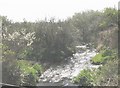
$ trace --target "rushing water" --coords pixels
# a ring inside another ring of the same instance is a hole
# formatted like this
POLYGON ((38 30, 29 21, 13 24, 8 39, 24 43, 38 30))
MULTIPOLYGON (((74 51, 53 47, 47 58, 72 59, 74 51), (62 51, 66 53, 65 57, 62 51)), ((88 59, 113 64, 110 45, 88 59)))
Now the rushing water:
POLYGON ((87 49, 83 52, 78 52, 75 54, 73 54, 73 57, 71 57, 68 63, 68 64, 56 66, 57 67, 51 67, 44 72, 40 77, 40 81, 39 79, 40 82, 36 85, 39 86, 62 86, 60 85, 65 86, 76 86, 76 85, 72 83, 72 81, 73 77, 77 76, 81 70, 88 68, 90 69, 93 68, 97 68, 100 66, 98 65, 94 65, 90 63, 90 59, 96 55, 95 49, 89 50, 91 49, 87 49))

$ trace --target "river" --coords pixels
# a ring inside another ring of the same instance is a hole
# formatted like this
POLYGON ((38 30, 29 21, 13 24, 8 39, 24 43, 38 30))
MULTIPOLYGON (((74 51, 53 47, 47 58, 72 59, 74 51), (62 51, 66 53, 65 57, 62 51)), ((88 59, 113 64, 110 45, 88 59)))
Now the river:
POLYGON ((86 69, 97 68, 100 66, 98 65, 94 65, 90 63, 91 58, 95 56, 97 54, 95 49, 86 49, 82 52, 78 52, 74 54, 73 53, 73 57, 71 57, 68 63, 63 65, 59 65, 54 67, 51 67, 44 72, 40 77, 39 82, 37 85, 38 86, 78 86, 78 85, 73 83, 72 81, 73 77, 77 76, 80 72, 81 70, 86 69))

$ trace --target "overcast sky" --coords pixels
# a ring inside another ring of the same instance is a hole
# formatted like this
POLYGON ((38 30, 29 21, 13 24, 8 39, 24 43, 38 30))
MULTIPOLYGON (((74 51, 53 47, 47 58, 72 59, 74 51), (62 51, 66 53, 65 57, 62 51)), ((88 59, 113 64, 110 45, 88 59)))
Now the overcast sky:
POLYGON ((46 16, 49 20, 49 18, 53 17, 57 19, 67 19, 65 18, 70 17, 75 13, 88 10, 102 10, 106 7, 114 7, 114 5, 117 9, 118 5, 118 1, 120 1, 120 0, 0 0, 0 15, 5 16, 6 16, 10 19, 14 21, 23 21, 23 17, 24 18, 28 21, 35 21, 39 19, 40 20, 45 18, 46 16))

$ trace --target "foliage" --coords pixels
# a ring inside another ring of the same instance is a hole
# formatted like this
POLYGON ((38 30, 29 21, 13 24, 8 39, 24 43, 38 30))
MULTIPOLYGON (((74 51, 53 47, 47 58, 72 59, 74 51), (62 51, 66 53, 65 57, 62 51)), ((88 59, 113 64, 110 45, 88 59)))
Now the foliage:
POLYGON ((29 86, 27 85, 33 85, 33 86, 37 83, 38 79, 38 77, 41 75, 42 71, 41 72, 42 68, 39 64, 32 65, 30 62, 24 60, 20 60, 19 62, 18 60, 18 66, 19 66, 22 73, 21 74, 21 81, 22 83, 20 84, 27 86, 25 85, 29 86))
POLYGON ((71 22, 74 26, 76 29, 76 35, 78 35, 77 38, 78 40, 77 41, 81 42, 88 43, 92 41, 93 41, 93 37, 91 36, 95 35, 93 36, 97 36, 96 33, 97 35, 96 31, 98 27, 99 21, 100 23, 101 13, 100 12, 91 10, 92 11, 88 11, 80 13, 76 13, 72 18, 71 22), (93 32, 94 30, 94 34, 93 32), (87 36, 88 35, 90 36, 87 36))
POLYGON ((31 57, 36 58, 37 58, 37 61, 54 62, 52 61, 57 62, 64 60, 64 58, 65 58, 72 55, 73 51, 74 53, 72 34, 71 36, 70 29, 72 28, 69 28, 70 24, 68 23, 58 22, 60 23, 46 22, 41 23, 43 22, 39 23, 39 25, 36 29, 35 38, 33 41, 32 48, 33 48, 31 55, 31 57))
POLYGON ((118 62, 117 58, 112 60, 111 60, 106 63, 106 64, 101 67, 100 67, 98 71, 99 75, 97 75, 97 78, 95 82, 94 80, 94 84, 97 86, 117 86, 118 84, 118 74, 119 76, 118 71, 118 62))
POLYGON ((118 71, 118 59, 113 59, 111 60, 110 60, 105 64, 97 69, 91 70, 90 69, 82 70, 79 74, 79 75, 73 78, 73 82, 80 85, 81 86, 117 86, 118 84, 118 74, 119 76, 118 71))
POLYGON ((73 82, 79 84, 81 86, 92 86, 94 81, 95 81, 96 74, 97 72, 95 70, 93 71, 89 69, 84 69, 86 70, 83 70, 78 74, 79 75, 73 78, 73 82))
MULTIPOLYGON (((113 44, 115 49, 116 48, 117 40, 117 31, 118 33, 117 27, 119 20, 118 18, 117 20, 118 11, 114 8, 106 8, 102 11, 86 11, 81 13, 77 13, 75 14, 69 19, 62 21, 55 22, 53 18, 49 21, 29 22, 26 21, 22 22, 13 22, 6 17, 2 16, 2 51, 3 65, 4 82, 6 82, 11 84, 30 85, 35 85, 38 79, 38 76, 41 75, 43 69, 42 69, 41 65, 37 64, 33 64, 29 61, 35 61, 40 62, 44 64, 43 62, 53 63, 57 62, 59 63, 76 52, 74 47, 77 45, 80 45, 84 43, 90 43, 95 46, 95 48, 99 46, 100 44, 111 49, 113 44), (9 79, 11 80, 6 80, 9 79)), ((109 60, 115 60, 117 57, 115 52, 108 49, 109 50, 104 50, 102 51, 94 57, 92 58, 91 62, 95 64, 100 64, 104 63, 104 64, 108 63, 111 68, 112 64, 114 69, 115 62, 111 63, 110 64, 109 60)), ((90 70, 90 74, 88 71, 83 71, 80 76, 81 77, 87 81, 83 82, 83 84, 85 84, 90 85, 93 80, 89 77, 92 72, 90 70), (86 75, 88 77, 87 78, 82 76, 86 75)), ((117 74, 115 74, 107 73, 107 69, 111 69, 105 64, 105 70, 99 70, 104 72, 102 73, 100 72, 101 76, 100 77, 104 76, 107 81, 105 74, 108 78, 108 74, 111 74, 112 76, 117 74)), ((99 82, 105 80, 101 79, 97 81, 99 82)), ((112 69, 112 71, 111 72, 115 70, 112 69)), ((76 80, 80 80, 78 79, 76 78, 76 80)))
POLYGON ((42 72, 41 69, 43 68, 38 64, 32 65, 30 62, 23 60, 18 61, 14 60, 4 60, 2 63, 2 70, 3 68, 2 73, 3 77, 2 79, 3 83, 4 83, 20 86, 35 86, 38 81, 38 79, 42 72))
POLYGON ((37 69, 37 74, 42 75, 40 74, 44 71, 43 70, 42 66, 36 63, 36 64, 33 65, 33 67, 36 71, 37 69))
MULTIPOLYGON (((17 22, 13 23, 13 22, 7 19, 7 17, 2 17, 3 21, 2 28, 3 35, 2 33, 3 38, 2 39, 3 45, 6 45, 10 51, 14 52, 14 54, 11 58, 17 59, 24 59, 36 61, 46 61, 50 62, 55 61, 61 61, 65 58, 72 55, 74 53, 74 49, 75 45, 81 44, 84 43, 93 43, 96 47, 99 45, 97 37, 99 38, 100 37, 101 39, 101 36, 99 36, 99 32, 100 32, 107 29, 105 28, 109 28, 111 25, 113 26, 117 25, 117 15, 118 13, 116 9, 114 8, 106 8, 102 11, 104 12, 90 10, 92 11, 87 11, 80 13, 75 13, 72 18, 62 21, 55 22, 53 18, 49 21, 30 22, 25 21, 23 22, 17 22)), ((10 58, 10 57, 12 55, 3 55, 5 56, 10 58)), ((108 39, 110 42, 111 40, 112 39, 108 39)), ((107 37, 106 36, 106 41, 107 39, 107 37)), ((99 41, 102 42, 103 40, 99 41)))
POLYGON ((106 50, 101 51, 101 52, 91 59, 91 63, 93 64, 97 64, 97 65, 106 63, 106 61, 111 59, 115 58, 116 55, 115 54, 112 50, 108 49, 106 50))
POLYGON ((105 51, 101 53, 104 53, 100 56, 98 55, 96 56, 102 57, 102 55, 107 57, 108 55, 111 56, 109 55, 113 56, 113 58, 108 60, 107 61, 106 63, 101 66, 97 69, 91 69, 93 70, 87 69, 80 71, 79 75, 73 78, 73 82, 79 84, 81 86, 93 86, 91 85, 96 86, 117 86, 118 84, 118 74, 119 76, 118 71, 118 58, 116 52, 117 51, 111 50, 103 50, 105 51))
POLYGON ((104 16, 102 17, 103 21, 102 19, 99 25, 99 28, 102 30, 106 30, 109 26, 113 26, 113 25, 117 24, 118 20, 117 21, 118 15, 118 11, 114 8, 105 8, 102 14, 104 16))

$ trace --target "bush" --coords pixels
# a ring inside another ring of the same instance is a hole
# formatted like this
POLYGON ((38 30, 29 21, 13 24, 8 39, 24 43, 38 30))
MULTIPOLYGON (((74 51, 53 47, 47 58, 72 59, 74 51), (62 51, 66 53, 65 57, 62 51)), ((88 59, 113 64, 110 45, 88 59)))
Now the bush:
POLYGON ((107 63, 105 62, 109 59, 111 59, 115 58, 115 53, 111 50, 108 49, 106 50, 101 51, 101 52, 91 59, 91 63, 93 64, 97 64, 96 65, 107 63))
POLYGON ((70 24, 68 23, 60 24, 62 23, 46 22, 42 22, 44 23, 40 23, 39 22, 38 27, 35 28, 36 32, 35 30, 35 39, 33 39, 32 48, 30 58, 34 58, 34 60, 36 60, 45 63, 43 62, 48 62, 52 64, 56 62, 58 64, 60 62, 64 61, 66 57, 72 56, 72 55, 74 51, 74 44, 73 46, 74 41, 72 35, 72 29, 70 24))
POLYGON ((79 84, 81 86, 92 86, 94 81, 95 81, 96 74, 95 76, 96 73, 93 71, 89 69, 84 69, 86 70, 83 70, 78 74, 79 75, 73 78, 73 82, 79 84))
POLYGON ((101 64, 104 60, 101 53, 99 54, 98 54, 94 57, 91 59, 92 64, 101 64))
POLYGON ((18 62, 18 66, 19 66, 22 73, 21 76, 21 85, 25 86, 29 86, 30 85, 35 86, 36 82, 37 84, 38 78, 41 74, 42 70, 42 67, 38 64, 33 65, 29 62, 24 60, 19 60, 18 62))
POLYGON ((118 76, 119 78, 118 74, 119 76, 118 71, 118 59, 114 58, 116 59, 114 59, 107 61, 108 62, 97 69, 95 70, 85 69, 87 70, 82 70, 79 74, 79 75, 73 78, 73 82, 79 84, 81 86, 118 86, 118 76))
POLYGON ((34 64, 33 67, 37 72, 37 74, 42 75, 40 74, 44 71, 43 70, 42 66, 38 64, 34 64))

